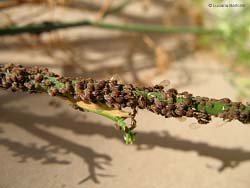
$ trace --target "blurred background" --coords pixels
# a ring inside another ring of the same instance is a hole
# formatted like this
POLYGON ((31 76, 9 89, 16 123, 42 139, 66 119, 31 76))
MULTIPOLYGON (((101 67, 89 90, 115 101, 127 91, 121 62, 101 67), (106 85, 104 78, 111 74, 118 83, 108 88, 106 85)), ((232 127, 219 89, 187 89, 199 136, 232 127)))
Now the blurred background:
MULTIPOLYGON (((250 3, 246 0, 231 1, 213 0, 78 0, 0 0, 0 64, 14 63, 29 66, 46 66, 52 71, 65 76, 79 76, 106 79, 114 78, 124 83, 131 83, 137 85, 152 85, 165 81, 167 87, 174 87, 181 91, 188 91, 196 95, 218 98, 228 97, 236 101, 249 102, 250 90, 250 3), (33 33, 25 32, 10 36, 7 31, 16 28, 26 28, 26 32, 36 24, 45 28, 54 23, 73 23, 86 20, 90 24, 45 32, 33 33), (98 24, 106 26, 112 23, 112 27, 99 28, 98 24)), ((195 119, 165 119, 145 111, 139 111, 136 144, 127 146, 123 143, 122 136, 114 127, 110 121, 91 113, 81 113, 71 109, 65 102, 45 95, 33 95, 0 91, 0 155, 1 159, 0 172, 0 187, 136 187, 238 187, 249 187, 250 164, 249 127, 235 121, 226 123, 216 119, 206 126, 195 125, 195 119)))

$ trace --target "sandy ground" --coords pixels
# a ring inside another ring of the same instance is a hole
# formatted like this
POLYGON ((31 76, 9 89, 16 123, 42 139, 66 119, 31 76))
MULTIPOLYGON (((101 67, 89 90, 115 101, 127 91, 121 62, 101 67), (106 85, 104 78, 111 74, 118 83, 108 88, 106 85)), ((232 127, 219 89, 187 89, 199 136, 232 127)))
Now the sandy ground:
MULTIPOLYGON (((72 187, 150 187, 249 187, 250 159, 250 148, 248 143, 250 135, 249 128, 234 121, 223 125, 221 121, 215 120, 207 126, 191 128, 190 124, 196 120, 188 120, 181 122, 175 119, 165 119, 145 111, 140 111, 138 117, 137 139, 135 145, 125 145, 120 134, 113 126, 109 120, 90 113, 82 113, 74 111, 63 102, 59 108, 47 105, 52 98, 45 95, 31 95, 19 93, 15 94, 1 91, 0 148, 1 165, 0 170, 0 184, 1 188, 28 187, 72 187)), ((223 67, 213 63, 213 59, 206 57, 207 61, 201 64, 193 64, 193 60, 200 61, 204 56, 196 56, 187 57, 184 65, 190 73, 192 78, 190 82, 179 90, 188 90, 197 95, 211 96, 220 98, 226 96, 235 99, 236 93, 232 87, 225 80, 223 74, 223 67)), ((174 81, 174 75, 180 74, 180 65, 175 64, 166 74, 155 78, 155 82, 166 77, 174 81)))
MULTIPOLYGON (((21 93, 13 93, 0 90, 0 188, 78 188, 82 187, 107 188, 114 187, 161 188, 169 187, 180 188, 196 187, 247 188, 250 184, 250 147, 248 143, 250 139, 249 126, 243 125, 235 121, 225 124, 217 118, 208 125, 200 127, 193 125, 194 119, 183 120, 171 119, 165 119, 146 111, 139 111, 138 117, 137 139, 134 145, 125 145, 120 132, 115 129, 112 122, 95 114, 78 112, 69 107, 65 102, 50 97, 46 95, 33 95, 21 93), (53 99, 60 107, 48 105, 53 99)), ((79 28, 50 35, 44 34, 43 38, 50 37, 55 41, 45 47, 49 50, 44 50, 34 38, 30 40, 27 36, 17 38, 1 38, 0 53, 0 63, 19 63, 27 65, 46 65, 52 70, 62 74, 90 76, 97 77, 110 77, 115 72, 123 68, 123 76, 129 81, 137 78, 144 80, 155 72, 155 52, 139 43, 142 39, 133 35, 88 28, 83 29, 79 28), (77 72, 81 66, 71 72, 61 64, 69 62, 84 62, 84 71, 77 72), (72 42, 59 44, 57 38, 69 38, 72 42), (127 61, 130 68, 123 67, 127 61), (114 65, 119 67, 113 69, 114 65)), ((172 85, 182 91, 186 90, 196 95, 219 98, 228 97, 237 100, 237 92, 227 81, 224 73, 225 69, 212 55, 203 53, 191 54, 171 65, 169 69, 163 74, 152 77, 151 83, 158 83, 165 79, 170 80, 172 85)), ((167 4, 161 4, 157 7, 153 7, 144 19, 140 16, 145 14, 132 6, 121 15, 121 19, 143 23, 154 23, 162 17, 161 12, 166 13, 163 8, 167 4)), ((29 13, 36 14, 33 20, 42 12, 38 19, 51 15, 43 8, 35 9, 25 6, 20 10, 12 9, 7 11, 16 19, 23 20, 29 13), (22 14, 17 16, 16 11, 22 14)), ((173 37, 153 34, 152 38, 158 45, 173 49, 176 42, 172 42, 173 37)), ((72 11, 59 9, 52 15, 64 18, 78 18, 85 15, 84 11, 72 11)), ((120 21, 109 16, 108 21, 120 21)), ((175 51, 182 49, 178 47, 175 51)))

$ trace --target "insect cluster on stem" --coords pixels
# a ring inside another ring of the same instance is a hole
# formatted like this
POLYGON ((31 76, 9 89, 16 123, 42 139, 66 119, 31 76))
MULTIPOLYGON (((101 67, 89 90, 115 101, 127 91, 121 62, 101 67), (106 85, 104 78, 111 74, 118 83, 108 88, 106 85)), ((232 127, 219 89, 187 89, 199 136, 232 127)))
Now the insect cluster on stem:
POLYGON ((81 100, 87 103, 99 103, 107 105, 108 107, 120 110, 123 108, 130 107, 132 111, 131 115, 132 119, 131 123, 133 128, 136 124, 135 117, 138 108, 142 109, 146 109, 152 112, 163 116, 167 118, 174 117, 183 117, 183 116, 196 118, 200 124, 206 124, 210 122, 212 115, 229 121, 236 119, 243 123, 250 123, 250 106, 235 102, 231 102, 231 100, 227 98, 219 99, 221 100, 204 97, 195 97, 191 94, 187 92, 178 93, 176 89, 171 89, 165 90, 163 86, 159 85, 156 85, 152 87, 137 87, 130 84, 121 84, 114 80, 94 80, 90 78, 86 79, 80 77, 76 78, 63 77, 51 72, 46 68, 35 67, 25 68, 19 65, 7 64, 9 65, 0 65, 0 87, 6 89, 11 88, 12 91, 23 90, 21 91, 38 92, 46 92, 52 96, 58 96, 65 97, 74 102, 80 101, 81 100))

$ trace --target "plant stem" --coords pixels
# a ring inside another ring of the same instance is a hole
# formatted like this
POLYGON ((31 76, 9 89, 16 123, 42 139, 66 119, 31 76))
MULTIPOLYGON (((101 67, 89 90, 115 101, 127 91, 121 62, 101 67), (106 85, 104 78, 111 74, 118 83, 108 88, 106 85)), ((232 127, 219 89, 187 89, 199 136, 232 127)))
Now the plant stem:
POLYGON ((201 34, 212 34, 221 35, 222 31, 218 29, 209 29, 197 27, 167 27, 159 25, 130 25, 106 23, 101 23, 95 22, 88 20, 81 20, 83 21, 71 22, 46 22, 30 24, 22 26, 13 26, 4 28, 0 28, 0 36, 12 35, 16 35, 25 33, 36 34, 40 34, 46 32, 50 32, 56 30, 77 27, 90 26, 98 28, 113 30, 118 30, 130 32, 156 33, 163 33, 167 34, 172 33, 178 33, 182 34, 186 33, 201 34))
POLYGON ((199 123, 206 124, 211 120, 211 116, 219 117, 229 121, 234 120, 238 120, 242 123, 246 124, 250 124, 250 105, 245 105, 239 102, 231 102, 231 100, 226 98, 220 99, 215 99, 204 97, 194 96, 187 92, 178 93, 175 89, 170 89, 166 91, 158 85, 151 87, 144 87, 142 88, 136 87, 130 84, 118 84, 117 81, 111 80, 103 80, 99 81, 91 79, 75 78, 65 78, 48 71, 47 69, 37 68, 24 68, 21 66, 11 64, 9 65, 0 65, 0 88, 7 89, 11 88, 14 91, 19 90, 33 92, 47 92, 49 95, 54 96, 62 97, 70 101, 78 107, 85 110, 101 115, 114 121, 122 130, 126 143, 133 143, 135 139, 135 133, 132 132, 135 123, 134 116, 137 108, 146 109, 152 112, 163 116, 167 118, 172 117, 193 117, 197 119, 199 123), (121 110, 126 107, 133 109, 133 113, 129 114, 121 110), (125 119, 130 117, 132 121, 131 127, 126 126, 125 119))

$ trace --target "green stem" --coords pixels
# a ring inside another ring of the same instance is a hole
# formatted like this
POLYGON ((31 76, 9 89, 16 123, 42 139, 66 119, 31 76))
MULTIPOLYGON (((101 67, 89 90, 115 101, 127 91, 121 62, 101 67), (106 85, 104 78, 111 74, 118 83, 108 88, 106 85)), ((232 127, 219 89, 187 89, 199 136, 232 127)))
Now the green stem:
MULTIPOLYGON (((65 95, 62 97, 66 97, 66 98, 71 100, 72 101, 80 108, 86 111, 92 112, 107 118, 113 121, 114 121, 114 123, 120 127, 123 133, 126 144, 132 144, 134 143, 136 134, 133 132, 132 131, 125 122, 125 119, 126 121, 127 117, 120 117, 113 114, 112 111, 110 113, 108 110, 102 110, 102 108, 96 109, 89 106, 83 105, 81 105, 74 101, 73 97, 70 95, 65 95)), ((65 84, 64 84, 56 79, 55 77, 51 77, 47 76, 46 78, 52 82, 53 82, 57 89, 66 89, 65 84)), ((49 88, 44 85, 39 85, 41 91, 46 92, 48 89, 49 88)), ((75 85, 77 81, 78 80, 71 80, 72 84, 75 85)), ((102 105, 105 105, 103 104, 99 104, 100 108, 101 107, 103 106, 103 108, 104 109, 108 107, 102 105)))
POLYGON ((86 26, 90 26, 98 28, 113 30, 118 30, 132 32, 155 33, 178 33, 182 34, 186 33, 201 34, 216 34, 221 35, 222 31, 218 29, 211 29, 196 27, 167 27, 160 25, 126 25, 122 24, 102 23, 98 23, 88 20, 81 20, 83 21, 71 22, 47 22, 32 24, 21 26, 13 26, 5 28, 0 28, 0 36, 12 35, 16 35, 24 33, 41 34, 39 33, 54 31, 54 30, 70 28, 77 27, 86 26))
MULTIPOLYGON (((131 128, 130 130, 129 128, 125 122, 126 118, 127 117, 120 117, 116 116, 111 112, 104 110, 96 109, 81 105, 79 105, 77 104, 78 107, 82 109, 87 111, 92 112, 105 117, 115 122, 121 129, 123 133, 126 144, 133 144, 135 140, 135 136, 136 134, 132 132, 131 128)), ((102 105, 101 103, 100 105, 102 105)))
POLYGON ((224 120, 228 120, 230 121, 234 119, 246 124, 250 124, 250 105, 245 105, 241 103, 232 102, 226 98, 218 100, 216 99, 202 98, 198 96, 195 97, 186 92, 178 93, 175 89, 171 89, 164 91, 157 85, 153 87, 147 87, 139 88, 132 85, 121 84, 111 81, 97 81, 92 79, 72 78, 63 78, 45 69, 33 68, 26 68, 16 65, 11 64, 9 65, 0 65, 0 88, 7 89, 11 88, 14 92, 18 90, 33 92, 46 92, 51 95, 54 96, 64 97, 80 108, 103 116, 114 121, 121 129, 124 134, 125 141, 129 144, 134 142, 135 138, 135 133, 132 132, 135 124, 134 116, 137 108, 147 109, 154 113, 162 115, 166 117, 195 117, 198 121, 198 123, 207 123, 211 120, 211 116, 221 117, 224 120), (132 114, 119 110, 114 110, 122 108, 129 107, 134 110, 132 114), (131 127, 127 127, 125 121, 129 116, 132 121, 131 127), (118 98, 117 96, 117 88, 121 91, 118 98), (99 89, 103 88, 104 93, 99 89), (112 108, 107 108, 108 104, 112 108), (118 107, 114 105, 123 105, 118 107), (113 103, 115 99, 117 103, 113 103))
MULTIPOLYGON (((192 97, 192 101, 197 104, 196 106, 196 110, 198 111, 205 110, 205 112, 211 115, 216 116, 224 112, 226 112, 234 110, 234 107, 229 105, 228 103, 220 101, 214 101, 209 105, 201 105, 200 103, 200 99, 196 97, 192 97)), ((135 90, 133 93, 139 96, 141 96, 145 97, 149 99, 152 98, 156 98, 160 101, 168 103, 169 101, 162 96, 162 94, 158 92, 150 92, 138 90, 135 90)), ((183 95, 177 95, 175 101, 176 99, 176 104, 183 104, 185 99, 181 96, 183 95)), ((247 106, 243 109, 239 111, 243 112, 249 112, 250 110, 250 106, 247 106)))

